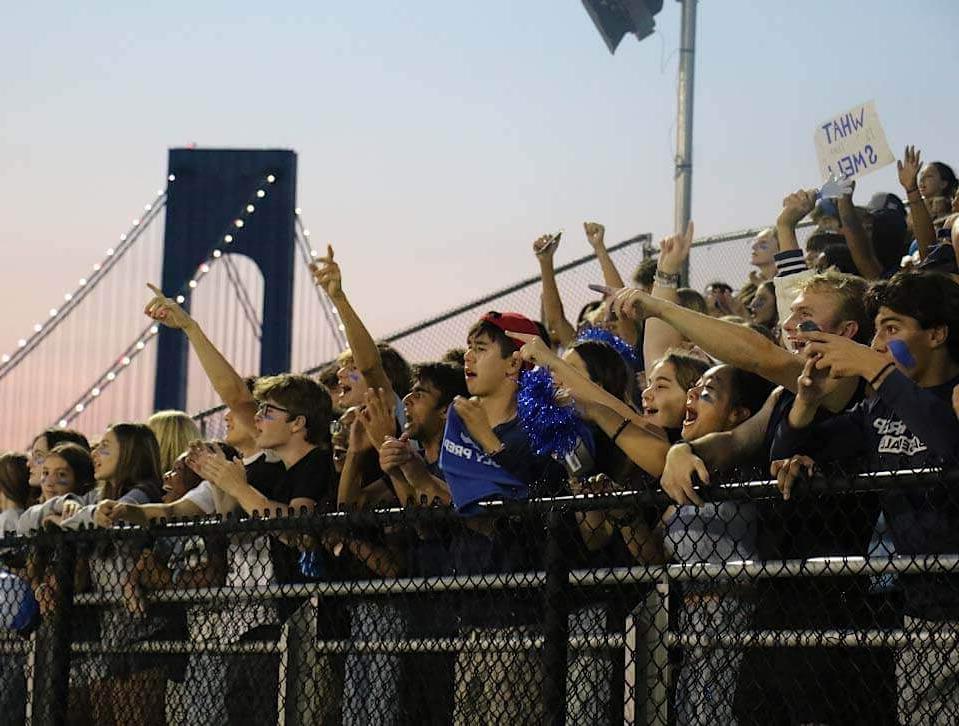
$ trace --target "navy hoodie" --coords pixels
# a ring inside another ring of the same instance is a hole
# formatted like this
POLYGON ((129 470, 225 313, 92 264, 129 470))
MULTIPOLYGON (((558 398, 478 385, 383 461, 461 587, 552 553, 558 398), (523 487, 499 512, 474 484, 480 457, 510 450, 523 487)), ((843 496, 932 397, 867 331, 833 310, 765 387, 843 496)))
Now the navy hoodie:
MULTIPOLYGON (((953 467, 959 459, 959 422, 951 404, 952 389, 959 383, 959 376, 936 387, 922 388, 896 369, 878 387, 876 396, 845 413, 801 429, 794 429, 784 416, 776 430, 771 457, 778 460, 802 452, 821 462, 856 458, 861 469, 873 471, 907 470, 929 467, 953 467)), ((913 488, 897 488, 883 493, 882 502, 898 555, 959 554, 959 493, 944 485, 918 485, 913 488)), ((908 614, 929 619, 959 618, 959 581, 953 577, 920 575, 903 578, 908 614)))

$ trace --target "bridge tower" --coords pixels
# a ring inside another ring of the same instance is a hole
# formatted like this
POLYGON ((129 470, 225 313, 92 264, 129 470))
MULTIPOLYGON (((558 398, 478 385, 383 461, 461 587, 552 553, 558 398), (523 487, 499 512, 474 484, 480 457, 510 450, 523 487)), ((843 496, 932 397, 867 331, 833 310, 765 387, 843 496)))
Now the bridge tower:
MULTIPOLYGON (((171 185, 166 204, 162 280, 162 288, 167 295, 183 294, 185 308, 189 310, 191 289, 187 285, 199 267, 218 247, 228 254, 241 254, 251 259, 263 274, 264 290, 260 366, 261 375, 289 371, 291 358, 295 248, 296 154, 289 150, 170 149, 168 173, 176 179, 171 185), (255 212, 245 218, 243 230, 227 245, 225 239, 237 214, 249 200, 255 207, 255 212), (261 186, 266 193, 261 199, 255 195, 261 186), (274 180, 264 188, 264 180, 269 177, 274 180)), ((188 342, 182 332, 160 328, 154 396, 154 409, 184 409, 186 404, 188 357, 188 342)))

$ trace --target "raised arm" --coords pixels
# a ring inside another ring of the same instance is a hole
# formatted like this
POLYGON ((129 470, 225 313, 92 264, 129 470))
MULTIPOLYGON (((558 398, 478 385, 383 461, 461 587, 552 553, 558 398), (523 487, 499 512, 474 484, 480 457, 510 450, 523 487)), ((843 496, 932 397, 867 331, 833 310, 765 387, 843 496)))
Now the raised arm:
POLYGON ((542 299, 543 321, 552 339, 564 347, 568 347, 576 339, 576 329, 566 318, 562 302, 556 281, 553 259, 559 241, 552 235, 544 235, 533 242, 533 250, 540 267, 542 283, 542 299))
POLYGON ((883 271, 872 244, 866 231, 853 204, 851 195, 842 195, 837 200, 837 206, 839 211, 843 233, 853 261, 862 277, 866 279, 879 279, 883 271))
POLYGON ((918 189, 918 176, 921 165, 921 152, 913 146, 906 146, 903 159, 897 161, 897 168, 899 180, 906 193, 908 203, 910 207, 913 231, 919 247, 920 259, 925 259, 930 248, 936 244, 936 234, 933 222, 925 203, 918 189))
POLYGON ((815 190, 799 190, 786 196, 783 201, 783 207, 777 219, 776 226, 778 243, 780 252, 800 249, 796 233, 796 229, 800 221, 810 213, 815 205, 816 197, 815 190))
POLYGON ((370 388, 383 388, 392 394, 393 390, 390 380, 386 374, 377 345, 344 293, 339 265, 334 260, 334 251, 331 245, 327 247, 327 256, 319 258, 318 263, 311 267, 316 283, 322 287, 336 308, 342 322, 354 363, 370 388))
POLYGON ((235 424, 252 436, 256 435, 255 420, 256 404, 243 379, 208 338, 194 319, 174 300, 165 296, 157 286, 147 284, 155 296, 147 305, 144 312, 159 323, 169 328, 182 330, 186 335, 208 378, 220 398, 233 414, 235 424))
POLYGON ((802 369, 802 363, 796 356, 781 348, 761 334, 747 327, 708 316, 651 296, 640 290, 630 288, 617 293, 614 305, 622 314, 636 318, 642 316, 657 318, 673 327, 683 336, 715 358, 731 365, 756 373, 773 382, 794 391, 797 377, 802 369))
MULTIPOLYGON (((689 221, 685 234, 666 237, 660 244, 661 251, 658 259, 652 294, 654 298, 678 305, 678 290, 682 268, 689 254, 694 234, 694 223, 689 221)), ((644 359, 648 368, 671 348, 682 344, 684 334, 664 319, 651 318, 646 321, 643 350, 644 359)))
POLYGON ((625 286, 623 279, 610 256, 604 242, 605 229, 603 225, 595 222, 584 222, 584 229, 588 241, 593 248, 602 271, 605 285, 617 289, 625 286))

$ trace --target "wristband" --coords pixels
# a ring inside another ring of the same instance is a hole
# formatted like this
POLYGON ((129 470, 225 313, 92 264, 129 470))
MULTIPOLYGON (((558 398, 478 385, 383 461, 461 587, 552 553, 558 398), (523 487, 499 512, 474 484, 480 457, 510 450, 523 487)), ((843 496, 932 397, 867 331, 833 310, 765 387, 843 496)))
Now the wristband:
POLYGON ((876 381, 887 371, 896 365, 892 362, 889 362, 881 368, 879 372, 872 377, 868 382, 870 386, 875 386, 876 381))
POLYGON ((629 424, 630 420, 625 417, 614 433, 611 438, 611 442, 615 443, 617 439, 629 424))
POLYGON ((663 272, 657 268, 654 277, 655 283, 662 287, 678 289, 680 280, 680 275, 677 273, 667 273, 663 272))

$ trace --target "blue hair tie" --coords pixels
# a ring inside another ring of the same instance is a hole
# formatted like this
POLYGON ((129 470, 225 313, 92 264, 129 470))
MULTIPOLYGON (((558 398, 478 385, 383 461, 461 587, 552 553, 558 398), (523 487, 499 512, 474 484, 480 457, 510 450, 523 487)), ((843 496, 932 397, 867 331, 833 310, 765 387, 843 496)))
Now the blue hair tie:
POLYGON ((582 341, 595 341, 605 343, 614 349, 624 360, 631 368, 634 372, 641 371, 643 367, 634 347, 630 345, 624 340, 607 329, 595 327, 587 327, 580 332, 577 338, 577 342, 582 341))

